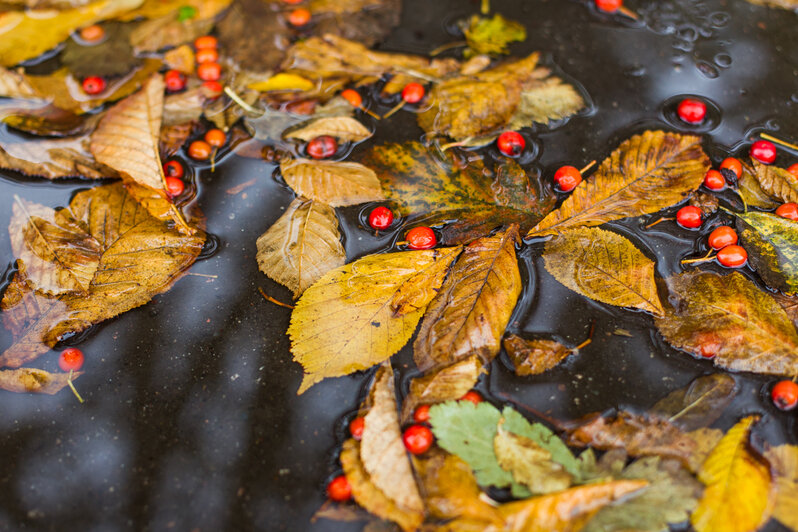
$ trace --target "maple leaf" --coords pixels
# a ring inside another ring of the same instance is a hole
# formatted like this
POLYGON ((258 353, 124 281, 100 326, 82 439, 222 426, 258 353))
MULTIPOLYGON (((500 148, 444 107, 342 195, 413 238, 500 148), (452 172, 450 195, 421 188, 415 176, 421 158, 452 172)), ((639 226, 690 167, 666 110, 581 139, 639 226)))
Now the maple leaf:
POLYGON ((503 346, 514 366, 516 374, 521 376, 538 375, 555 367, 575 351, 553 340, 541 339, 528 340, 513 334, 506 337, 503 341, 503 346))
POLYGON ((651 409, 651 414, 663 418, 685 430, 693 430, 708 426, 720 417, 726 407, 730 404, 737 393, 737 388, 735 378, 725 373, 717 373, 696 378, 686 387, 676 390, 656 403, 651 409))
POLYGON ((71 376, 67 373, 60 373, 54 374, 40 369, 32 368, 21 368, 12 370, 0 370, 0 389, 18 393, 43 393, 52 395, 58 392, 68 385, 70 378, 73 380, 82 375, 82 371, 77 373, 73 372, 71 376))
POLYGON ((346 375, 355 371, 368 368, 389 358, 409 340, 435 291, 443 282, 451 264, 460 253, 460 247, 418 251, 411 251, 367 256, 352 263, 332 270, 304 292, 293 311, 288 332, 295 361, 303 365, 305 376, 298 392, 302 393, 323 378, 346 375), (415 299, 416 310, 398 315, 392 304, 405 283, 412 283, 425 297, 415 299))
POLYGON ((770 448, 765 452, 765 456, 770 463, 775 477, 776 495, 773 513, 774 518, 792 530, 798 530, 798 446, 786 444, 770 448))
POLYGON ((285 181, 298 195, 322 202, 334 207, 351 205, 384 199, 379 180, 372 170, 358 163, 350 162, 326 161, 317 161, 306 159, 292 159, 281 162, 280 171, 285 181))
POLYGON ((482 363, 477 356, 471 356, 449 366, 428 373, 423 376, 412 379, 409 388, 409 392, 405 398, 402 411, 402 419, 409 419, 417 406, 423 404, 430 405, 460 398, 473 388, 483 368, 482 363))
POLYGON ((758 274, 769 287, 780 290, 788 295, 798 294, 798 222, 769 213, 749 212, 737 214, 737 229, 743 246, 749 254, 749 261, 758 274))
POLYGON ((332 117, 326 117, 316 118, 289 130, 284 133, 283 137, 289 139, 295 138, 307 142, 317 137, 325 135, 334 137, 345 142, 360 142, 372 136, 373 132, 367 128, 359 121, 349 116, 334 116, 332 117))

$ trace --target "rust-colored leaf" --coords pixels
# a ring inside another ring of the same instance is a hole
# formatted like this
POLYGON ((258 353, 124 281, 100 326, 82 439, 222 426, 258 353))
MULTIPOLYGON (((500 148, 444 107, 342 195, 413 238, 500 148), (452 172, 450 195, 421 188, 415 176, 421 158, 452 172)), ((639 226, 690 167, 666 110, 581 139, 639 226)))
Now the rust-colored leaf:
POLYGON ((503 346, 514 365, 516 374, 522 376, 537 375, 554 368, 575 351, 554 340, 542 339, 535 339, 527 340, 511 333, 503 341, 503 346))
POLYGON ((281 162, 280 169, 285 181, 298 195, 322 202, 334 207, 351 205, 384 199, 379 180, 372 170, 358 163, 331 161, 315 161, 307 159, 298 159, 281 162))

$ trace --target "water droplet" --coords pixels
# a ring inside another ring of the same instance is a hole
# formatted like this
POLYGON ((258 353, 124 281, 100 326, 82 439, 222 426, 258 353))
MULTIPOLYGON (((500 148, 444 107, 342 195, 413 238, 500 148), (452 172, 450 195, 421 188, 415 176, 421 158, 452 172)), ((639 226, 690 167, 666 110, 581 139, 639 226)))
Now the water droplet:
POLYGON ((711 64, 705 61, 701 60, 696 62, 696 66, 699 71, 706 77, 711 79, 715 79, 719 76, 719 72, 717 68, 711 64))
POLYGON ((725 12, 713 12, 709 17, 709 21, 712 26, 716 28, 722 28, 726 26, 729 22, 731 18, 729 14, 725 12))
POLYGON ((692 52, 694 48, 694 42, 686 41, 679 41, 673 44, 673 48, 685 52, 692 52))
POLYGON ((631 65, 624 70, 624 75, 631 77, 640 77, 644 76, 647 72, 646 67, 641 65, 631 65))
POLYGON ((677 34, 678 38, 685 41, 694 42, 698 37, 698 31, 696 27, 692 25, 688 24, 680 27, 677 34))
POLYGON ((732 63, 732 59, 730 55, 726 53, 718 53, 714 58, 714 64, 721 68, 726 68, 730 67, 732 63))

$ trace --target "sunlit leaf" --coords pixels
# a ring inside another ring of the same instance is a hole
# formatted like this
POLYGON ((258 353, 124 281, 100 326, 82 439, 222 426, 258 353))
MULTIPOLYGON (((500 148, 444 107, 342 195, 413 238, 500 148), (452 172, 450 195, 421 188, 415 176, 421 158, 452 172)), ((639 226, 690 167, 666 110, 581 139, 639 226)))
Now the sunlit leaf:
POLYGON ((571 354, 573 350, 553 340, 541 339, 534 339, 528 340, 513 334, 506 337, 503 341, 503 346, 514 366, 516 374, 521 376, 538 375, 555 367, 571 354))
MULTIPOLYGON (((55 394, 67 386, 70 377, 68 373, 51 373, 40 369, 32 368, 20 368, 12 370, 0 370, 0 389, 12 392, 21 393, 34 393, 55 394)), ((73 373, 71 377, 73 381, 82 374, 82 372, 73 373)))
POLYGON ((737 229, 740 236, 741 243, 748 253, 750 264, 769 287, 779 290, 789 295, 798 294, 798 222, 774 214, 753 212, 735 213, 737 217, 737 229))
POLYGON ((350 141, 357 142, 363 141, 371 136, 372 132, 356 119, 346 116, 339 116, 337 117, 329 117, 314 119, 306 123, 284 133, 284 138, 296 138, 307 142, 316 137, 324 135, 335 137, 346 142, 350 141))
POLYGON ((480 374, 483 370, 483 365, 477 356, 471 356, 444 368, 432 371, 425 375, 411 380, 408 395, 404 398, 402 419, 408 419, 416 407, 423 404, 430 405, 460 398, 473 388, 480 374))
POLYGON ((508 44, 512 42, 524 41, 526 37, 526 29, 522 24, 505 18, 497 13, 490 18, 474 15, 469 19, 467 24, 462 24, 462 29, 469 47, 467 57, 479 54, 490 54, 497 55, 509 53, 508 44))
POLYGON ((785 9, 798 10, 798 0, 747 0, 750 2, 756 4, 768 6, 777 7, 785 9))
POLYGON ((68 177, 81 177, 95 179, 106 177, 117 177, 117 173, 112 169, 96 161, 94 157, 89 150, 90 141, 88 135, 83 136, 58 138, 46 138, 9 143, 1 143, 0 148, 0 168, 14 170, 26 175, 37 176, 53 179, 68 177))
POLYGON ((676 390, 656 403, 651 410, 652 414, 665 418, 670 422, 685 430, 693 430, 711 425, 716 420, 721 416, 724 410, 732 401, 737 393, 737 388, 735 378, 725 373, 716 373, 710 375, 699 377, 692 381, 686 387, 676 390))
POLYGON ((770 448, 765 452, 765 456, 770 463, 775 478, 776 490, 775 506, 773 512, 774 518, 793 531, 798 530, 798 446, 785 444, 770 448))
POLYGON ((370 169, 358 163, 333 161, 318 161, 307 159, 290 159, 281 162, 280 169, 284 180, 298 195, 322 202, 334 207, 351 205, 384 199, 380 184, 375 173, 370 169))

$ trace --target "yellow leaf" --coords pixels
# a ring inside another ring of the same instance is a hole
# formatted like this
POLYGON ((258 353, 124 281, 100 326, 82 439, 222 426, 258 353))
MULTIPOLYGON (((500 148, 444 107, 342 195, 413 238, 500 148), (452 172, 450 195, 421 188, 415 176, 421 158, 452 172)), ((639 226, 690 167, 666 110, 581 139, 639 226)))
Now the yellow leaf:
POLYGON ((584 296, 611 305, 637 308, 661 317, 664 313, 658 294, 654 276, 655 263, 638 250, 628 239, 616 233, 598 228, 581 227, 570 230, 547 242, 543 256, 546 270, 563 285, 584 296))
POLYGON ((798 446, 785 444, 767 450, 765 456, 770 462, 776 478, 776 498, 773 516, 784 525, 794 531, 798 531, 798 446))
POLYGON ((282 161, 280 167, 283 178, 286 182, 298 195, 322 202, 334 207, 352 205, 372 201, 380 201, 384 198, 379 180, 374 172, 368 168, 358 163, 331 161, 316 161, 304 159, 282 161))
POLYGON ((754 531, 769 518, 772 507, 770 496, 772 488, 770 471, 766 463, 749 449, 749 432, 758 417, 750 416, 740 421, 722 438, 704 463, 699 473, 699 478, 706 486, 703 496, 691 517, 691 523, 697 532, 739 532, 754 531))
POLYGON ((524 376, 541 374, 553 368, 575 351, 553 340, 543 339, 534 339, 528 340, 513 334, 506 337, 503 341, 503 346, 514 366, 516 375, 524 376))
POLYGON ((0 168, 11 169, 26 175, 43 177, 49 179, 54 179, 66 177, 80 177, 94 179, 118 177, 115 171, 108 167, 97 162, 89 151, 90 140, 87 134, 81 136, 58 138, 39 138, 12 143, 3 143, 0 147, 0 168))
POLYGON ((504 420, 499 421, 497 434, 493 441, 496 458, 502 469, 511 472, 515 481, 526 486, 534 493, 542 494, 556 492, 567 488, 571 485, 572 477, 560 464, 553 461, 551 452, 543 448, 531 439, 509 432, 503 428, 504 420))
POLYGON ((331 117, 324 117, 312 120, 284 134, 284 138, 296 138, 307 142, 316 137, 327 135, 346 141, 359 142, 368 138, 372 135, 372 131, 370 130, 357 120, 351 117, 345 116, 335 116, 331 117))
POLYGON ((290 73, 278 73, 263 81, 253 82, 247 85, 247 88, 261 92, 280 91, 309 91, 315 88, 315 83, 299 75, 290 73))
MULTIPOLYGON (((69 373, 52 373, 36 368, 21 368, 13 370, 0 370, 0 389, 18 393, 43 393, 53 395, 68 385, 68 381, 70 377, 69 373)), ((73 373, 70 378, 73 380, 80 376, 83 372, 73 373)))
POLYGON ((291 341, 294 359, 304 366, 305 377, 299 390, 300 394, 324 378, 345 375, 358 370, 366 369, 387 359, 404 346, 412 335, 436 287, 442 284, 450 266, 461 250, 461 246, 431 250, 402 252, 367 256, 355 262, 331 271, 304 292, 293 311, 288 331, 291 341), (420 290, 427 294, 427 301, 416 300, 417 310, 398 316, 391 305, 397 292, 407 283, 417 283, 420 290))
POLYGON ((403 403, 402 418, 409 419, 417 406, 422 404, 431 405, 460 398, 473 388, 484 366, 477 356, 472 356, 444 368, 411 380, 409 392, 403 403))
POLYGON ((213 17, 230 4, 232 0, 144 0, 141 6, 115 18, 125 21, 130 21, 140 17, 151 19, 169 16, 176 17, 177 12, 180 7, 187 6, 194 7, 197 11, 194 18, 203 19, 213 17))

